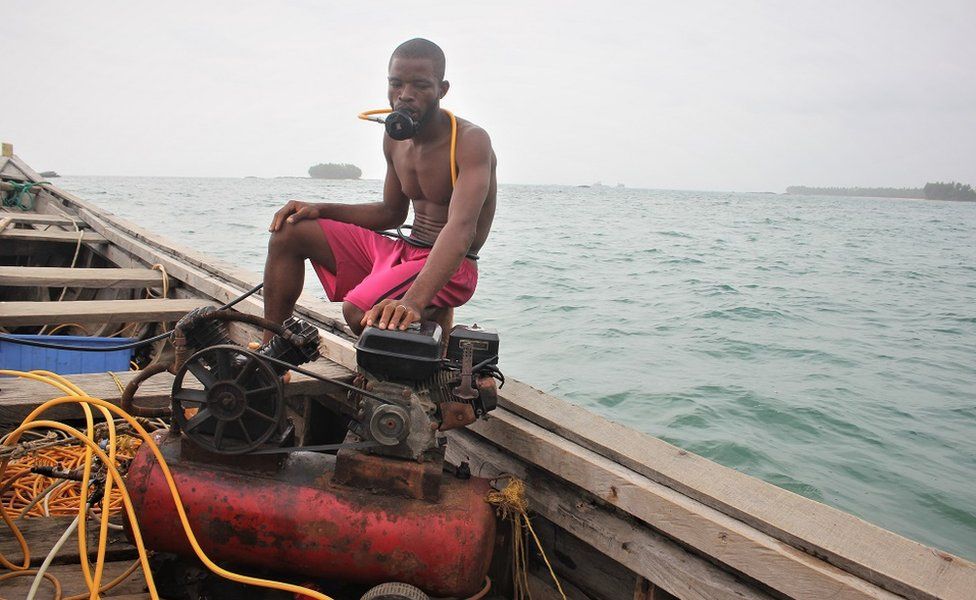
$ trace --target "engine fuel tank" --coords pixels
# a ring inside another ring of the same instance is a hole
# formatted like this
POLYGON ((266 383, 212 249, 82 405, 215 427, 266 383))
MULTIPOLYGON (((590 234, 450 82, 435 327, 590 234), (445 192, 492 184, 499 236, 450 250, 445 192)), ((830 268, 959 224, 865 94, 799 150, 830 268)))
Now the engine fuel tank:
MULTIPOLYGON (((239 464, 211 464, 181 459, 181 442, 173 436, 162 436, 157 440, 176 483, 197 540, 211 559, 286 573, 372 585, 396 580, 411 584, 434 596, 470 596, 480 591, 489 567, 495 536, 495 512, 485 499, 490 490, 487 480, 472 477, 466 480, 444 477, 438 502, 379 494, 333 483, 335 456, 297 451, 284 458, 279 468, 262 472, 242 469, 239 464)), ((159 463, 144 444, 131 463, 126 480, 146 546, 154 550, 193 556, 159 463)))

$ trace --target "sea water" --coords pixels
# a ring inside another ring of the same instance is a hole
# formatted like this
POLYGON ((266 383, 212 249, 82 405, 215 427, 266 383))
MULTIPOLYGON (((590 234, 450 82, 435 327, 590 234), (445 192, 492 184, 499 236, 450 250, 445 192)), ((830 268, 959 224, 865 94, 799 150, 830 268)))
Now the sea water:
MULTIPOLYGON (((476 298, 456 312, 455 322, 474 322, 500 331, 504 373, 673 444, 927 544, 976 560, 976 204, 915 200, 786 196, 769 194, 500 185, 494 229, 482 253, 476 298)), ((64 177, 57 184, 106 209, 177 242, 257 273, 262 271, 271 216, 286 200, 357 202, 380 200, 381 182, 286 179, 64 177)), ((308 271, 306 289, 324 297, 316 278, 308 271)))

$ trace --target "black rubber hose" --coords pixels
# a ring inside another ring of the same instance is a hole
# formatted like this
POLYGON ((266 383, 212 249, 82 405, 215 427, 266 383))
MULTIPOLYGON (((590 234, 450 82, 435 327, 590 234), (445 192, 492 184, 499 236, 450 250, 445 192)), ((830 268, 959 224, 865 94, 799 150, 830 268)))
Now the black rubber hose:
POLYGON ((167 417, 171 416, 171 408, 167 407, 151 408, 138 406, 133 403, 134 395, 143 381, 159 373, 166 371, 170 365, 162 363, 154 363, 137 373, 125 388, 121 397, 120 404, 122 409, 131 414, 138 417, 154 418, 159 417, 167 417))
POLYGON ((285 335, 286 330, 283 325, 260 316, 236 312, 220 309, 213 312, 202 313, 201 318, 207 318, 224 321, 234 321, 247 323, 263 329, 268 330, 277 335, 285 335))

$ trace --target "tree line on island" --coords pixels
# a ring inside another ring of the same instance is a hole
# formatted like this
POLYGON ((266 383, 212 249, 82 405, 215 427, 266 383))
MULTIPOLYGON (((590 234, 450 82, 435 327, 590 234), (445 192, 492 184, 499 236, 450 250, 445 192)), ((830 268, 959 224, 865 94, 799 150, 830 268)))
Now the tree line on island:
POLYGON ((311 178, 324 179, 359 179, 362 174, 361 169, 351 164, 346 164, 324 163, 322 164, 317 164, 309 168, 308 173, 311 178))
POLYGON ((929 182, 922 188, 871 188, 855 187, 851 188, 835 187, 821 187, 791 186, 786 189, 787 194, 812 195, 822 195, 856 197, 912 198, 917 199, 966 201, 976 201, 976 192, 971 185, 954 182, 945 183, 941 182, 929 182))

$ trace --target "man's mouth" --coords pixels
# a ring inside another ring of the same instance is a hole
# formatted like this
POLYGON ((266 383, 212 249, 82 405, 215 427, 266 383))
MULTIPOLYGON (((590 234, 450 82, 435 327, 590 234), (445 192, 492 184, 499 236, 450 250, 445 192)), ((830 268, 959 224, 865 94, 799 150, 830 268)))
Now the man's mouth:
POLYGON ((395 108, 396 111, 402 112, 407 114, 411 116, 415 120, 419 117, 419 112, 413 109, 404 106, 400 106, 395 108))

